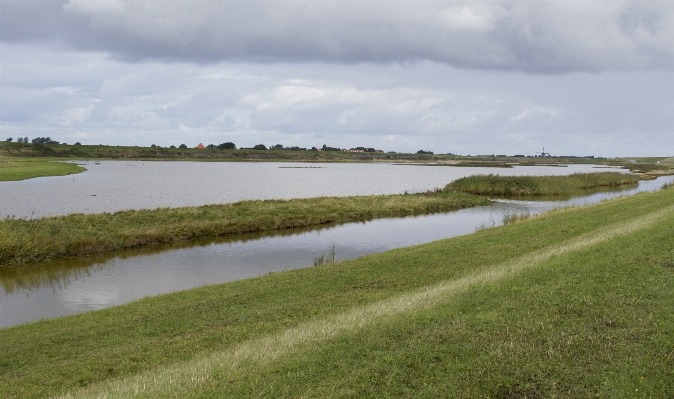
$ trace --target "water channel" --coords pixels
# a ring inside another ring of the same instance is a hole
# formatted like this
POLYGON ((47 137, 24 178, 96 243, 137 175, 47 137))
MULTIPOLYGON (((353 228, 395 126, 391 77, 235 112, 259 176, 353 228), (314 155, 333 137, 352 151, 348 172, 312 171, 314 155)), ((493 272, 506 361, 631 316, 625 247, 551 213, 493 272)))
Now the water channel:
MULTIPOLYGON (((640 182, 639 186, 627 189, 598 192, 587 196, 555 201, 526 201, 498 200, 491 205, 450 212, 411 217, 380 219, 359 223, 290 230, 279 232, 193 241, 179 244, 161 245, 79 259, 48 262, 21 270, 0 270, 0 328, 36 320, 73 314, 114 306, 144 297, 205 285, 253 277, 272 272, 311 266, 315 256, 326 254, 333 245, 336 250, 337 260, 349 259, 391 249, 424 243, 474 232, 477 228, 499 225, 505 213, 527 213, 534 214, 558 207, 591 203, 618 196, 657 189, 669 178, 640 182)), ((420 172, 441 169, 456 169, 441 167, 410 167, 420 172)), ((548 170, 562 170, 567 168, 544 168, 548 170)), ((461 171, 469 175, 476 171, 461 171)))

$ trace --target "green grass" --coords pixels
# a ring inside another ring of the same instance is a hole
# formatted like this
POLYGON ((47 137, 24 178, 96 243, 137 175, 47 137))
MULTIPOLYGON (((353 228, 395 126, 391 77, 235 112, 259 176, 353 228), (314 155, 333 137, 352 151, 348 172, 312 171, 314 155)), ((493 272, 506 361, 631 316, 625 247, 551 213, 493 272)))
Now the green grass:
POLYGON ((639 176, 614 172, 604 172, 602 173, 580 173, 564 176, 503 176, 491 174, 487 175, 474 175, 456 180, 446 185, 445 190, 462 192, 483 195, 514 196, 565 196, 578 195, 584 190, 603 188, 613 188, 638 183, 639 176))
POLYGON ((43 260, 100 253, 154 244, 181 241, 197 238, 276 230, 324 224, 366 220, 374 218, 398 216, 447 211, 490 203, 486 198, 459 193, 448 193, 437 190, 419 194, 315 198, 286 200, 244 201, 236 203, 195 207, 167 208, 87 215, 79 214, 30 220, 7 218, 0 220, 0 265, 17 265, 43 260))
POLYGON ((331 265, 291 271, 144 299, 114 308, 0 330, 0 398, 48 397, 70 391, 74 397, 131 397, 137 388, 142 397, 455 397, 464 398, 671 397, 674 393, 674 221, 674 190, 661 190, 578 208, 555 211, 539 217, 461 237, 385 252, 331 265))
POLYGON ((0 158, 0 181, 17 181, 36 177, 51 176, 59 176, 80 173, 86 170, 86 169, 78 165, 70 163, 56 162, 52 159, 37 158, 33 159, 19 158, 21 159, 7 158, 0 158))

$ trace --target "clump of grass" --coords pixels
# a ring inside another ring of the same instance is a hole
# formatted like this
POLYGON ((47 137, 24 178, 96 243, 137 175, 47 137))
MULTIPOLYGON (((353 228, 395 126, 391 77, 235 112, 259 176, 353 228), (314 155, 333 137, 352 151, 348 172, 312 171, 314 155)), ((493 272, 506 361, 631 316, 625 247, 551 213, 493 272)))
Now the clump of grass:
POLYGON ((526 220, 531 218, 531 214, 528 212, 526 212, 519 214, 518 213, 513 211, 513 212, 506 211, 503 215, 502 217, 502 221, 503 225, 506 225, 520 222, 521 221, 526 220))
POLYGON ((674 181, 667 181, 669 182, 665 182, 661 187, 662 190, 668 189, 669 188, 674 187, 674 181))
POLYGON ((532 196, 556 196, 573 195, 586 190, 601 188, 619 187, 625 185, 635 184, 639 181, 639 177, 634 175, 615 172, 604 172, 602 173, 580 173, 564 176, 503 176, 491 174, 487 175, 474 175, 456 180, 444 187, 446 191, 454 191, 482 195, 521 197, 532 196))
POLYGON ((314 256, 313 263, 314 266, 320 266, 334 264, 336 263, 336 247, 333 243, 333 245, 329 247, 329 251, 327 255, 323 254, 319 256, 314 256))
POLYGON ((482 222, 475 227, 474 231, 477 232, 483 231, 491 228, 496 227, 496 222, 491 216, 488 222, 482 222))
POLYGON ((43 218, 34 220, 6 218, 0 221, 0 265, 29 263, 42 260, 85 255, 138 247, 152 244, 174 242, 203 237, 212 237, 319 225, 330 223, 342 223, 380 218, 449 211, 469 207, 489 204, 489 199, 461 193, 450 193, 439 190, 432 193, 398 195, 331 197, 285 200, 244 201, 236 203, 195 207, 167 208, 86 215, 82 214, 43 218))

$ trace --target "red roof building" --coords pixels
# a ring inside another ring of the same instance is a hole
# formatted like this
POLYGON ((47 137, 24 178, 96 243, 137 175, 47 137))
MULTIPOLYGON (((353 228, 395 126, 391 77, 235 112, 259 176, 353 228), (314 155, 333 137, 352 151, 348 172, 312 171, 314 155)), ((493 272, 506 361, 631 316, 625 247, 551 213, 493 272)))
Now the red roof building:
POLYGON ((205 146, 201 143, 200 143, 194 148, 201 149, 205 149, 205 146))

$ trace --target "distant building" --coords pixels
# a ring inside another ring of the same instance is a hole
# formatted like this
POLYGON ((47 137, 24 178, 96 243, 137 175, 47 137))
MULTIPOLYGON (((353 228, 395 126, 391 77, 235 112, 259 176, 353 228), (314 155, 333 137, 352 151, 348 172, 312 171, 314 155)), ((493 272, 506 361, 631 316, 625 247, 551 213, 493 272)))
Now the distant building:
POLYGON ((200 143, 194 148, 199 149, 205 149, 205 146, 201 143, 200 143))

